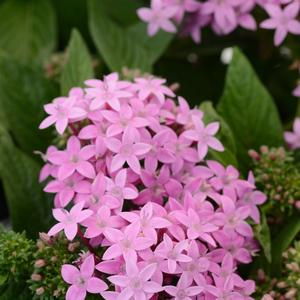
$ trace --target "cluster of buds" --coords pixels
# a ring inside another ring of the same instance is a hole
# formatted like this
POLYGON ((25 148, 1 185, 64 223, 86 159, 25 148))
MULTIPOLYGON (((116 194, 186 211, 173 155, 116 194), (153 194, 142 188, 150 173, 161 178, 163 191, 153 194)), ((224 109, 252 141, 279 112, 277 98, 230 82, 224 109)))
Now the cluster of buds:
POLYGON ((44 106, 49 116, 41 123, 40 129, 55 125, 58 134, 70 133, 64 150, 49 146, 45 157, 47 161, 41 172, 41 180, 49 178, 44 190, 55 195, 53 215, 57 222, 48 233, 51 237, 63 231, 69 241, 79 239, 90 251, 81 264, 62 263, 62 277, 70 286, 66 294, 66 300, 83 300, 88 293, 101 295, 105 299, 127 300, 132 299, 189 299, 197 297, 201 299, 250 299, 255 289, 254 281, 242 279, 237 272, 237 265, 251 262, 252 256, 258 248, 253 236, 253 231, 247 220, 260 221, 258 206, 266 200, 265 195, 256 189, 252 175, 246 180, 239 179, 239 172, 232 166, 225 167, 215 161, 205 159, 209 150, 224 151, 223 146, 215 136, 219 128, 219 123, 204 124, 202 111, 190 108, 186 100, 175 95, 172 89, 165 85, 165 80, 153 77, 135 78, 133 82, 120 80, 117 72, 100 79, 87 80, 85 89, 73 88, 67 97, 56 98, 52 103, 44 106))
POLYGON ((300 174, 299 169, 295 164, 292 152, 287 151, 283 148, 270 148, 266 146, 262 146, 259 152, 250 149, 249 154, 253 161, 254 169, 253 169, 256 182, 260 189, 267 195, 268 201, 265 205, 267 215, 270 222, 280 222, 283 216, 291 214, 295 209, 300 209, 300 174))
POLYGON ((258 287, 256 293, 257 297, 264 295, 267 292, 271 299, 288 300, 295 300, 299 299, 300 291, 300 242, 296 241, 293 246, 289 248, 283 253, 282 274, 280 278, 271 278, 265 275, 262 269, 258 271, 258 287))
POLYGON ((34 294, 33 299, 45 300, 48 299, 65 299, 65 296, 68 286, 63 280, 61 276, 61 265, 68 263, 79 263, 82 261, 77 261, 79 256, 83 254, 81 252, 84 247, 78 241, 70 242, 62 235, 58 235, 55 237, 50 237, 45 233, 41 233, 40 237, 37 241, 35 250, 32 259, 32 273, 29 280, 27 281, 29 288, 34 294))
POLYGON ((24 233, 17 233, 10 231, 0 230, 0 272, 1 282, 0 284, 4 284, 12 282, 19 283, 23 283, 28 277, 30 273, 32 260, 32 256, 34 251, 34 242, 27 239, 24 233))

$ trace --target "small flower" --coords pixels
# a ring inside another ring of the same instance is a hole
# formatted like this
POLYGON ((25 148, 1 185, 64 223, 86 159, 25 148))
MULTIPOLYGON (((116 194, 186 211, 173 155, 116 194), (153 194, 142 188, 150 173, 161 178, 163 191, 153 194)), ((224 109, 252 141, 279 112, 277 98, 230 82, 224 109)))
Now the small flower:
POLYGON ((127 162, 129 166, 135 173, 140 174, 141 166, 140 167, 139 157, 149 152, 151 148, 151 145, 144 143, 136 142, 134 132, 128 127, 124 132, 122 137, 122 141, 116 138, 111 138, 106 140, 106 144, 109 149, 114 153, 116 153, 112 159, 111 163, 111 167, 110 171, 113 172, 118 170, 127 162))
POLYGON ((295 34, 300 35, 300 22, 296 19, 299 12, 299 3, 296 1, 286 6, 283 10, 278 5, 270 4, 265 5, 266 10, 270 16, 270 18, 264 21, 259 26, 266 29, 276 29, 275 34, 274 41, 276 46, 279 46, 284 40, 289 32, 295 34))
POLYGON ((83 210, 84 202, 80 202, 72 207, 69 213, 67 210, 61 208, 55 209, 53 209, 53 215, 56 220, 60 222, 58 223, 52 227, 48 233, 48 235, 52 236, 63 230, 66 236, 69 240, 73 240, 75 237, 77 233, 78 229, 78 224, 85 220, 93 214, 94 213, 90 210, 86 209, 83 210))
POLYGON ((200 295, 203 290, 203 287, 199 286, 192 286, 192 280, 189 280, 188 276, 184 273, 183 273, 180 278, 178 282, 176 287, 170 285, 165 287, 165 291, 170 295, 175 297, 171 299, 178 300, 190 300, 194 299, 195 296, 200 295))
POLYGON ((67 142, 67 149, 64 151, 56 151, 49 154, 49 161, 56 165, 59 165, 58 176, 58 180, 63 180, 72 175, 76 171, 83 176, 91 179, 95 177, 95 171, 93 166, 88 160, 95 155, 95 147, 92 145, 84 146, 82 149, 78 138, 72 135, 67 142))
MULTIPOLYGON (((150 280, 156 270, 158 264, 151 264, 139 270, 137 266, 136 261, 132 260, 128 260, 126 263, 126 275, 117 275, 108 277, 108 280, 117 286, 121 287, 122 289, 119 295, 113 299, 119 300, 142 299, 150 299, 152 295, 157 293, 163 290, 163 287, 159 284, 150 280)), ((104 292, 102 295, 106 300, 105 293, 104 292)))
POLYGON ((91 255, 86 258, 82 264, 79 269, 72 265, 66 264, 62 266, 61 273, 63 278, 67 283, 71 285, 68 290, 66 296, 66 300, 84 300, 86 296, 87 292, 95 294, 105 291, 108 287, 106 283, 100 279, 93 276, 95 268, 94 257, 91 255))
POLYGON ((115 110, 118 111, 120 110, 120 98, 127 98, 131 96, 131 93, 125 90, 129 85, 129 83, 124 81, 119 81, 119 77, 117 73, 113 73, 104 77, 104 81, 92 79, 84 82, 89 87, 85 89, 87 95, 93 98, 93 100, 90 105, 90 110, 95 110, 101 108, 106 104, 107 104, 115 110))
POLYGON ((224 151, 224 148, 220 141, 215 138, 214 136, 217 132, 219 129, 219 124, 220 123, 216 122, 211 123, 205 127, 204 123, 198 118, 194 116, 193 117, 193 121, 195 128, 196 129, 191 129, 184 132, 183 135, 186 138, 190 140, 195 141, 198 143, 198 158, 201 160, 205 157, 208 151, 208 147, 209 147, 217 151, 224 151))
POLYGON ((43 129, 48 127, 55 123, 55 127, 59 134, 63 134, 63 133, 67 127, 69 122, 73 119, 81 118, 85 116, 86 112, 80 108, 75 106, 76 102, 76 97, 59 97, 54 100, 52 104, 46 104, 44 107, 45 111, 50 115, 40 124, 39 129, 43 129))
POLYGON ((176 7, 164 6, 162 0, 152 0, 151 5, 151 9, 147 8, 142 8, 138 9, 137 13, 142 20, 149 23, 148 28, 148 34, 151 36, 155 35, 160 28, 168 32, 176 32, 176 28, 175 26, 170 20, 175 14, 177 10, 176 7))

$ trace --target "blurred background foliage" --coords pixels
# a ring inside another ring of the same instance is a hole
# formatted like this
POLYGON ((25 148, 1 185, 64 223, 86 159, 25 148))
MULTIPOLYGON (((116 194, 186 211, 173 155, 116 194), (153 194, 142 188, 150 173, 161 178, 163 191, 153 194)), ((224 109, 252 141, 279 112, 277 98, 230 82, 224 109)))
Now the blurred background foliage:
MULTIPOLYGON (((49 228, 51 199, 42 191, 42 187, 38 182, 38 173, 43 161, 33 151, 44 151, 56 135, 51 130, 39 131, 38 126, 43 117, 43 104, 62 94, 67 94, 67 90, 72 86, 81 84, 85 78, 93 76, 99 77, 111 71, 122 71, 123 66, 154 74, 168 79, 168 84, 179 83, 178 93, 186 98, 192 106, 203 104, 205 111, 209 111, 208 119, 217 119, 229 123, 222 127, 227 140, 231 138, 226 129, 228 125, 235 135, 236 122, 231 122, 230 115, 235 111, 227 111, 220 117, 214 108, 222 95, 227 67, 220 60, 222 50, 227 47, 238 46, 248 57, 254 69, 274 99, 284 125, 288 126, 295 116, 297 108, 297 101, 291 94, 299 75, 297 70, 289 70, 292 63, 300 57, 298 37, 290 37, 282 48, 275 48, 272 41, 273 32, 260 30, 254 33, 239 30, 227 37, 218 37, 208 30, 203 32, 203 43, 197 46, 190 38, 180 38, 161 32, 155 38, 149 38, 146 33, 146 25, 139 21, 135 13, 136 9, 148 1, 138 0, 112 0, 97 0, 0 0, 0 169, 1 185, 0 218, 7 217, 7 205, 14 230, 26 230, 28 236, 36 236, 37 232, 49 228)), ((245 147, 257 148, 265 138, 276 146, 282 142, 280 136, 282 132, 271 97, 261 90, 260 84, 255 77, 253 87, 259 86, 258 91, 251 97, 253 109, 258 111, 263 107, 264 113, 274 115, 276 125, 271 118, 264 132, 275 127, 274 134, 277 138, 261 134, 260 139, 253 142, 237 141, 238 149, 232 148, 227 161, 236 165, 236 151, 238 159, 246 151, 245 147), (244 151, 240 153, 239 142, 242 146, 244 151)), ((254 76, 250 65, 240 56, 239 78, 234 79, 237 85, 246 83, 246 79, 254 76)), ((244 103, 237 109, 245 118, 245 124, 251 132, 251 115, 247 113, 247 95, 244 95, 244 103)), ((221 99, 234 109, 235 105, 231 100, 229 88, 221 99)), ((224 112, 224 105, 220 104, 217 112, 224 112)), ((234 137, 243 136, 241 132, 234 137)))

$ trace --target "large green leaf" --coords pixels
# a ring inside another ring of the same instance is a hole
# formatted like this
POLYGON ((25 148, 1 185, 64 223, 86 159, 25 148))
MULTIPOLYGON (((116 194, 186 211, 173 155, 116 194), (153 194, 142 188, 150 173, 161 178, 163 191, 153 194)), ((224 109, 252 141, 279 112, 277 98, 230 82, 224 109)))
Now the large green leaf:
POLYGON ((255 226, 255 236, 260 243, 264 252, 266 259, 267 257, 268 262, 270 262, 272 261, 271 250, 271 240, 270 229, 268 225, 266 216, 264 212, 262 210, 261 213, 261 223, 255 226))
POLYGON ((2 127, 0 127, 0 174, 3 184, 8 205, 13 228, 16 231, 21 231, 25 230, 29 237, 35 237, 39 231, 48 231, 51 218, 51 211, 50 206, 51 204, 38 181, 38 176, 40 168, 39 164, 31 158, 15 147, 11 139, 6 130, 2 127))
POLYGON ((300 215, 299 213, 295 213, 295 215, 294 215, 288 219, 287 223, 285 224, 272 243, 274 245, 272 249, 272 272, 275 276, 280 274, 282 265, 282 255, 284 251, 288 248, 295 238, 300 231, 300 215))
POLYGON ((6 0, 0 7, 0 49, 5 51, 10 55, 19 60, 25 63, 32 63, 39 64, 51 53, 55 46, 56 42, 56 23, 55 14, 50 0, 6 0))
POLYGON ((89 79, 94 77, 94 75, 91 58, 85 43, 80 34, 75 28, 72 32, 70 41, 68 46, 67 55, 67 60, 61 75, 61 86, 62 94, 66 95, 71 87, 82 87, 85 80, 89 79))
POLYGON ((217 113, 213 106, 212 102, 208 101, 204 101, 206 102, 202 102, 199 108, 205 113, 203 119, 206 124, 212 122, 216 121, 220 123, 220 129, 216 137, 221 141, 224 146, 225 150, 224 152, 218 152, 210 149, 208 154, 210 158, 214 159, 225 165, 229 165, 230 164, 236 166, 238 165, 236 157, 236 147, 234 137, 232 132, 230 128, 223 118, 217 113))
POLYGON ((129 14, 136 15, 136 6, 132 4, 132 1, 126 0, 115 0, 113 6, 110 0, 89 0, 90 30, 94 41, 98 50, 109 68, 113 71, 121 71, 123 67, 127 67, 131 69, 139 69, 145 72, 150 72, 154 63, 162 54, 172 39, 172 35, 164 32, 160 32, 153 38, 148 37, 146 30, 146 25, 135 18, 128 18, 129 14), (121 17, 120 10, 121 5, 128 7, 127 8, 124 20, 117 16, 117 12, 121 17))
POLYGON ((224 91, 218 106, 218 111, 231 128, 234 135, 237 147, 237 153, 240 164, 246 169, 249 164, 250 160, 247 155, 247 151, 252 148, 256 149, 262 145, 278 146, 283 144, 283 130, 277 110, 272 98, 260 81, 246 58, 239 49, 235 49, 232 61, 228 69, 224 91))
POLYGON ((13 60, 2 58, 0 61, 0 105, 1 115, 5 118, 4 123, 12 133, 19 146, 27 152, 32 154, 33 150, 43 150, 48 144, 51 137, 48 130, 44 131, 38 129, 39 124, 44 117, 43 104, 52 100, 56 93, 55 87, 46 80, 40 72, 20 64, 13 60))

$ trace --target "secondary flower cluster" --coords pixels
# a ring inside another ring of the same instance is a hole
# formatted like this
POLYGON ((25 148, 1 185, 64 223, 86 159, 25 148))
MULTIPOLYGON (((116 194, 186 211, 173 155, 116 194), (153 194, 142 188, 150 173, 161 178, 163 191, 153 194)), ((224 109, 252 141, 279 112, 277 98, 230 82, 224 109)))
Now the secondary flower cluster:
POLYGON ((223 146, 215 136, 220 126, 215 122, 205 125, 202 119, 203 113, 197 109, 191 109, 182 97, 178 97, 178 106, 172 90, 165 85, 165 80, 153 77, 137 78, 132 82, 118 80, 118 75, 113 73, 100 80, 87 80, 85 89, 73 88, 68 96, 55 99, 53 103, 45 105, 45 110, 49 115, 41 124, 41 129, 54 124, 61 135, 66 131, 71 133, 65 150, 59 150, 51 145, 44 157, 47 162, 41 173, 41 180, 45 180, 50 174, 52 178, 46 186, 44 191, 55 194, 55 208, 52 215, 59 222, 51 228, 48 234, 52 236, 63 230, 68 239, 80 238, 90 251, 81 258, 82 263, 62 265, 62 278, 71 285, 65 299, 84 299, 87 293, 100 293, 105 299, 124 300, 165 299, 221 299, 249 299, 255 288, 254 281, 244 280, 235 272, 239 263, 249 263, 257 249, 251 226, 247 222, 248 218, 259 224, 260 218, 257 206, 265 201, 260 192, 256 191, 252 176, 248 181, 239 179, 239 172, 232 166, 224 167, 216 161, 205 161, 209 148, 223 152, 223 146))
POLYGON ((252 14, 255 8, 259 5, 270 17, 259 25, 262 28, 275 30, 274 44, 278 46, 283 42, 288 33, 296 34, 300 34, 300 22, 296 19, 300 11, 300 4, 298 0, 207 0, 203 1, 191 0, 151 0, 151 8, 142 8, 138 10, 138 14, 141 19, 149 24, 148 29, 149 35, 153 35, 160 29, 170 32, 176 32, 176 25, 182 25, 182 32, 191 36, 195 42, 201 43, 201 30, 205 27, 210 26, 217 35, 227 35, 239 27, 249 30, 257 30, 257 23, 252 14))

